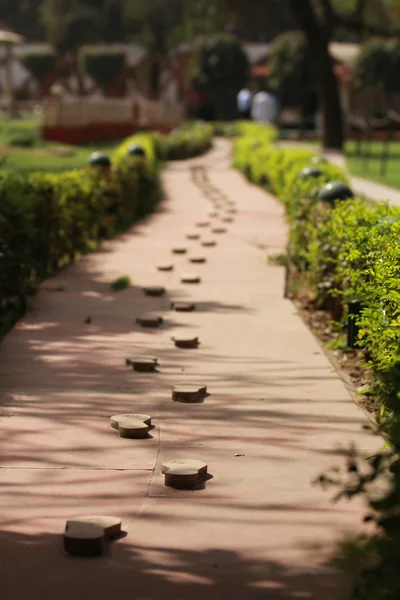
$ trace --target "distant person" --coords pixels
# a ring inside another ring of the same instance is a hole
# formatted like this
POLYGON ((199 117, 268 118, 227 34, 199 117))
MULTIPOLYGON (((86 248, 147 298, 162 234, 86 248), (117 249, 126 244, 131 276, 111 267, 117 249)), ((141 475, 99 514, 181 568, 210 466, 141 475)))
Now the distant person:
POLYGON ((250 90, 245 88, 238 93, 237 98, 237 108, 239 119, 246 120, 250 119, 251 114, 252 100, 252 94, 250 90))
POLYGON ((278 100, 275 95, 263 89, 254 96, 252 103, 251 116, 253 120, 259 123, 267 123, 276 124, 278 117, 278 100))

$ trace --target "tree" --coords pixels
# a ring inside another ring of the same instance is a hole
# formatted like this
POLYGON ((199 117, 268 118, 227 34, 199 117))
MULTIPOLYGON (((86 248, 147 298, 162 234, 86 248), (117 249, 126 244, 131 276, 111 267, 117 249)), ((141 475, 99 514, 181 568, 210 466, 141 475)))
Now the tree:
POLYGON ((47 41, 59 51, 75 53, 82 45, 101 41, 101 36, 98 29, 99 21, 99 7, 95 0, 43 0, 40 9, 40 19, 45 31, 47 41))
POLYGON ((323 119, 323 147, 341 149, 343 145, 344 131, 343 121, 337 80, 334 73, 333 62, 329 53, 329 44, 335 33, 339 28, 349 30, 361 36, 366 34, 389 35, 393 33, 393 22, 370 22, 366 9, 376 4, 376 0, 334 0, 289 0, 292 11, 308 42, 313 59, 314 74, 316 79, 320 105, 323 119))
POLYGON ((37 50, 33 51, 26 51, 19 56, 20 60, 24 66, 37 80, 41 80, 50 74, 55 69, 56 56, 55 52, 51 50, 37 50))
POLYGON ((268 59, 269 69, 269 75, 268 79, 272 90, 276 92, 279 97, 282 104, 296 105, 301 108, 304 116, 307 115, 308 106, 311 102, 316 90, 316 83, 312 67, 312 58, 309 47, 304 35, 301 31, 293 31, 277 36, 271 45, 268 59))
POLYGON ((183 10, 183 6, 181 0, 128 0, 125 9, 125 18, 130 28, 131 34, 137 36, 145 44, 152 59, 150 64, 149 81, 150 91, 155 98, 159 95, 161 84, 161 76, 162 68, 158 58, 161 57, 165 59, 168 53, 170 37, 176 26, 182 18, 183 10))
POLYGON ((233 36, 225 34, 209 38, 200 44, 194 57, 192 77, 192 84, 193 88, 207 93, 214 105, 215 115, 218 120, 230 120, 235 117, 236 109, 236 97, 239 90, 247 81, 249 74, 249 66, 247 57, 238 40, 233 36))
POLYGON ((124 52, 118 50, 114 50, 106 47, 102 48, 98 48, 82 47, 79 54, 79 61, 81 69, 95 81, 101 89, 105 96, 121 73, 125 64, 125 56, 124 52))
POLYGON ((56 54, 53 50, 50 49, 44 50, 26 51, 19 56, 20 60, 29 73, 34 77, 38 85, 42 95, 46 94, 54 80, 54 76, 57 58, 56 54))
POLYGON ((362 47, 356 62, 353 77, 353 84, 356 89, 375 88, 385 89, 387 84, 387 80, 390 60, 390 56, 388 46, 382 38, 373 38, 365 43, 362 47))

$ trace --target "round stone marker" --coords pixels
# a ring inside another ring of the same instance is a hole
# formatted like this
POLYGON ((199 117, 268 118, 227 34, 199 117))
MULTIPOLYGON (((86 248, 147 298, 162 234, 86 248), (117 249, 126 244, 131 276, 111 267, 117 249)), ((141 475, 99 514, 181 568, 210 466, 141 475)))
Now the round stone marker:
POLYGON ((110 417, 110 427, 113 429, 118 430, 120 420, 123 419, 128 418, 139 421, 145 424, 150 427, 151 426, 152 416, 145 414, 118 414, 110 417))
POLYGON ((149 425, 143 420, 139 418, 141 415, 128 415, 116 415, 110 418, 110 424, 111 428, 117 430, 120 436, 120 437, 134 439, 142 439, 147 437, 149 429, 149 425))
POLYGON ((175 467, 165 472, 164 482, 165 486, 170 487, 177 489, 192 489, 196 488, 199 482, 199 476, 197 471, 189 467, 175 467))
POLYGON ((180 279, 181 283, 192 284, 196 284, 201 282, 201 280, 200 276, 193 274, 183 274, 180 279))
POLYGON ((173 265, 169 263, 164 263, 166 264, 161 264, 157 265, 157 270, 160 271, 171 271, 174 269, 174 265, 173 265))
POLYGON ((197 227, 202 228, 208 227, 210 226, 210 222, 208 221, 199 221, 201 222, 197 222, 196 225, 197 227))
POLYGON ((178 459, 162 463, 161 470, 165 477, 164 482, 166 486, 178 489, 192 489, 196 487, 201 480, 206 478, 208 473, 208 465, 202 461, 187 459, 178 459))
POLYGON ((171 304, 170 308, 178 312, 191 312, 195 310, 195 304, 191 303, 181 302, 176 302, 171 304))
POLYGON ((136 357, 132 358, 125 358, 125 362, 127 366, 132 366, 133 370, 140 372, 154 372, 158 366, 158 362, 157 358, 151 357, 136 357))
POLYGON ((176 248, 172 248, 171 251, 174 254, 185 254, 187 251, 187 249, 183 247, 174 247, 176 248))
POLYGON ((173 460, 163 461, 161 464, 161 472, 164 474, 169 470, 176 468, 190 468, 197 471, 201 479, 205 478, 208 474, 208 464, 202 461, 195 459, 175 459, 173 460))
POLYGON ((142 439, 147 437, 149 430, 149 426, 142 422, 138 420, 126 417, 119 420, 118 426, 118 430, 120 437, 124 438, 135 439, 142 439))
POLYGON ((91 523, 75 523, 66 530, 63 536, 64 549, 69 555, 82 557, 86 557, 100 555, 103 553, 105 545, 105 537, 103 528, 91 523))
POLYGON ((218 234, 226 233, 227 229, 223 227, 216 227, 212 229, 212 231, 213 233, 218 234))
POLYGON ((172 387, 172 400, 176 402, 187 403, 193 403, 200 402, 203 398, 207 391, 207 387, 188 383, 182 383, 184 384, 179 384, 172 387))
POLYGON ((148 286, 143 288, 143 291, 146 295, 151 296, 163 296, 165 293, 165 288, 160 286, 148 286))
POLYGON ((159 317, 139 317, 136 319, 136 323, 145 328, 153 328, 160 327, 163 323, 163 318, 158 316, 159 317))
POLYGON ((76 517, 67 521, 66 526, 66 531, 73 527, 77 524, 87 524, 94 525, 101 528, 105 537, 110 538, 116 537, 120 535, 122 522, 120 518, 111 516, 101 515, 91 515, 89 516, 84 516, 76 517))
POLYGON ((186 238, 190 240, 196 240, 200 239, 200 234, 196 233, 190 233, 186 235, 186 238))
POLYGON ((188 260, 192 263, 201 264, 201 263, 205 263, 207 259, 205 257, 201 256, 192 256, 191 258, 190 256, 188 260))
POLYGON ((174 341, 175 346, 179 348, 186 348, 188 349, 193 348, 197 348, 199 344, 199 340, 198 337, 182 336, 178 336, 180 337, 174 337, 170 338, 174 341))
POLYGON ((217 245, 217 242, 214 240, 203 240, 201 243, 202 246, 205 247, 212 247, 217 245))

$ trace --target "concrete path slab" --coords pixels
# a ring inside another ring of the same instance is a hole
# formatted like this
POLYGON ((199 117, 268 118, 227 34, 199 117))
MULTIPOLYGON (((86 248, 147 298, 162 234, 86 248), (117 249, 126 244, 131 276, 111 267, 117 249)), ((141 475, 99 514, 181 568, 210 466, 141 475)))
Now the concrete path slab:
POLYGON ((283 298, 284 269, 266 264, 268 255, 284 249, 287 232, 282 207, 273 197, 246 182, 240 174, 230 169, 230 143, 219 139, 208 156, 169 165, 163 175, 166 198, 155 215, 43 284, 29 313, 0 345, 0 527, 2 599, 9 600, 26 597, 89 600, 103 600, 117 593, 133 600, 269 599, 341 600, 343 587, 336 573, 323 564, 334 541, 345 531, 359 529, 364 508, 358 503, 332 505, 330 495, 311 485, 311 481, 330 466, 342 463, 343 449, 352 441, 369 454, 382 443, 361 430, 366 419, 290 301, 283 298), (104 557, 86 560, 68 557, 62 552, 62 533, 68 517, 98 513, 120 516, 127 535, 113 543, 104 557), (194 182, 192 167, 204 166, 210 183, 237 203, 238 211, 233 223, 225 223, 226 233, 213 235, 195 224, 206 219, 212 205, 194 182), (197 458, 207 461, 212 476, 193 492, 165 488, 160 462, 173 458, 197 458), (116 413, 146 413, 154 418, 148 440, 121 439, 109 426, 109 418, 116 413), (171 401, 171 386, 185 382, 208 386, 208 394, 200 404, 184 404, 171 401), (137 373, 125 365, 125 357, 156 355, 160 364, 156 373, 137 373), (193 350, 175 348, 171 336, 198 335, 201 345, 193 350), (135 318, 156 313, 165 319, 160 329, 142 329, 135 318), (133 286, 115 295, 108 284, 121 274, 130 276, 133 286), (167 295, 157 298, 145 297, 142 287, 148 285, 165 285, 167 295), (195 312, 180 313, 170 310, 171 301, 195 302, 195 312), (201 275, 200 284, 181 284, 180 276, 189 271, 201 275), (205 264, 189 264, 188 255, 206 255, 205 264), (204 248, 201 240, 215 236, 218 246, 204 248), (156 265, 171 261, 174 271, 159 272, 156 265), (186 246, 188 254, 171 254, 174 246, 186 246), (198 241, 185 239, 195 229, 202 235, 198 241))

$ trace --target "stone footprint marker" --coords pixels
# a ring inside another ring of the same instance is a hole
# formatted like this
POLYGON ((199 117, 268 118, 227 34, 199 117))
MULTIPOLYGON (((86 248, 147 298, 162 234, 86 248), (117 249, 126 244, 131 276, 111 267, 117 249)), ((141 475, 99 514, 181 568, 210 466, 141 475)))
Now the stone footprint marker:
POLYGON ((118 432, 120 437, 132 439, 143 439, 147 437, 151 426, 151 421, 152 419, 150 415, 140 414, 118 414, 110 417, 110 428, 118 432))
POLYGON ((171 337, 171 339, 174 343, 177 348, 189 349, 193 349, 198 347, 200 343, 199 338, 196 336, 192 336, 178 335, 180 336, 175 336, 171 337))
POLYGON ((154 357, 136 357, 132 358, 126 358, 124 363, 128 366, 132 366, 133 370, 140 372, 152 372, 156 371, 158 364, 158 359, 154 357))
POLYGON ((143 288, 143 291, 145 295, 150 296, 157 297, 165 295, 166 291, 164 287, 160 286, 147 286, 143 288))
POLYGON ((201 228, 205 228, 210 226, 210 222, 208 221, 200 221, 196 223, 196 227, 201 228))
POLYGON ((191 312, 195 310, 197 306, 193 303, 183 302, 172 302, 170 306, 171 309, 176 311, 177 312, 191 312))
POLYGON ((174 402, 189 403, 198 403, 203 401, 207 395, 207 386, 184 382, 186 383, 177 384, 172 387, 172 399, 174 402))
POLYGON ((161 473, 164 474, 164 480, 165 486, 180 489, 194 489, 198 486, 200 482, 208 477, 208 465, 204 461, 189 459, 177 459, 163 462, 161 466, 161 473))
POLYGON ((170 263, 162 263, 157 265, 157 270, 163 272, 169 272, 174 270, 174 265, 170 263))
POLYGON ((136 318, 136 323, 140 325, 141 327, 146 328, 157 328, 161 326, 164 322, 163 318, 159 316, 149 316, 145 317, 140 317, 136 318))
POLYGON ((196 264, 201 264, 206 263, 207 260, 206 257, 202 256, 192 256, 188 258, 189 262, 196 264))
POLYGON ((89 557, 103 554, 107 541, 117 538, 121 533, 121 528, 122 522, 118 517, 98 515, 92 515, 73 518, 67 521, 63 538, 64 549, 69 555, 83 557, 89 557))
POLYGON ((197 284, 201 282, 201 278, 200 276, 196 274, 188 273, 189 274, 185 274, 181 275, 180 279, 181 283, 190 284, 197 284))

